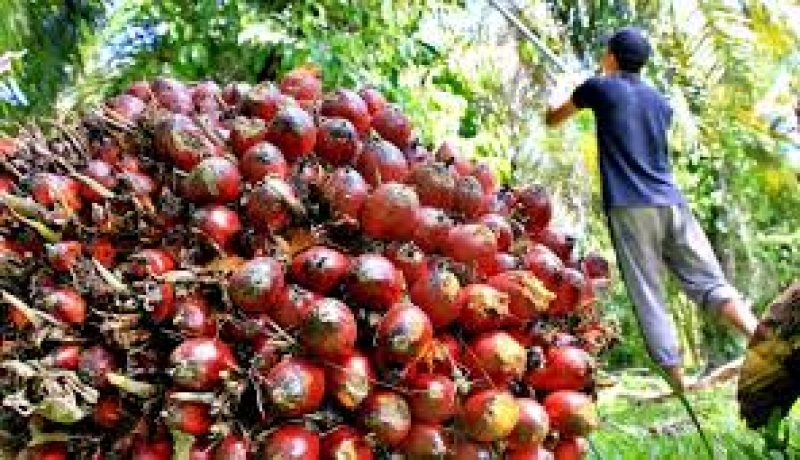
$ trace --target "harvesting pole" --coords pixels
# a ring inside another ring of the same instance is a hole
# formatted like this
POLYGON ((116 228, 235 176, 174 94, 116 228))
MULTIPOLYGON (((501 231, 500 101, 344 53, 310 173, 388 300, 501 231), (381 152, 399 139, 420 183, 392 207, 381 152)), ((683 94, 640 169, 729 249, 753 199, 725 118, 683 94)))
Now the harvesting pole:
MULTIPOLYGON (((550 63, 556 66, 559 72, 567 72, 567 68, 560 60, 547 46, 542 40, 538 37, 510 11, 496 0, 489 0, 489 3, 494 7, 513 25, 525 36, 550 63)), ((556 76, 549 67, 545 67, 545 73, 551 80, 555 80, 556 76)))

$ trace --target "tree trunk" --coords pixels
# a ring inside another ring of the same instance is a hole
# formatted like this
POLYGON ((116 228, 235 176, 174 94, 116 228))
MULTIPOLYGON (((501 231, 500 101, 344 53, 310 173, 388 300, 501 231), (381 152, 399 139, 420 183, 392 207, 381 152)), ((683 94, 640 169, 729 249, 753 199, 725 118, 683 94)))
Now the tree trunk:
MULTIPOLYGON (((703 331, 707 369, 713 369, 733 359, 741 353, 736 333, 717 319, 705 317, 703 331)), ((714 205, 711 210, 706 231, 710 242, 727 280, 731 282, 735 279, 736 267, 736 258, 732 240, 729 233, 720 232, 719 223, 726 223, 730 221, 726 207, 714 205)), ((715 189, 725 197, 727 193, 726 172, 717 170, 714 177, 715 189)))

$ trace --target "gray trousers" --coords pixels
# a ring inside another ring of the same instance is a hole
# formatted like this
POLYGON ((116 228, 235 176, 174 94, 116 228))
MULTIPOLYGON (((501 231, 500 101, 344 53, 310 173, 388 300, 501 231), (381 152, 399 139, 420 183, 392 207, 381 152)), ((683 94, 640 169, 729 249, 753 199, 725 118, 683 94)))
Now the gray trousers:
POLYGON ((738 291, 726 280, 708 239, 687 205, 670 206, 616 207, 606 210, 611 235, 623 279, 630 297, 635 307, 637 318, 651 357, 658 364, 667 368, 682 364, 676 330, 667 308, 663 276, 665 267, 675 276, 690 299, 714 316, 725 303, 740 297, 738 291))

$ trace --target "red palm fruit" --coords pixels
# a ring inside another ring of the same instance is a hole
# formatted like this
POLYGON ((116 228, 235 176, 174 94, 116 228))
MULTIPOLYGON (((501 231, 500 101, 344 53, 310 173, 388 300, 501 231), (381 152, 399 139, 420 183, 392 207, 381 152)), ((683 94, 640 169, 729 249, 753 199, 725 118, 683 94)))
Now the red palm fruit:
POLYGON ((384 311, 400 301, 405 290, 405 282, 402 274, 389 260, 382 256, 373 254, 364 254, 353 259, 346 280, 346 290, 355 303, 380 311, 384 311))
POLYGON ((506 189, 502 189, 488 197, 486 207, 486 212, 498 214, 503 216, 509 218, 516 202, 516 197, 513 191, 506 189))
POLYGON ((262 142, 255 145, 244 153, 241 157, 239 163, 239 168, 242 175, 247 182, 256 183, 268 176, 284 179, 288 176, 289 168, 283 155, 278 148, 267 142, 262 142))
POLYGON ((109 99, 106 103, 107 107, 116 114, 116 116, 130 122, 138 122, 142 117, 146 108, 144 101, 134 96, 126 94, 123 94, 109 99))
POLYGON ((209 113, 218 112, 220 109, 221 89, 217 83, 213 81, 204 81, 199 83, 198 83, 191 88, 191 96, 195 106, 195 110, 199 113, 209 113))
POLYGON ((491 386, 507 385, 513 380, 521 378, 525 373, 527 362, 527 353, 524 347, 510 335, 503 331, 491 331, 479 335, 473 339, 464 353, 463 363, 471 370, 471 375, 475 379, 491 386))
POLYGON ((526 381, 533 389, 544 391, 555 391, 564 390, 581 391, 591 384, 595 365, 592 356, 582 349, 575 346, 559 346, 548 348, 545 353, 545 367, 531 370, 526 376, 526 381))
POLYGON ((530 272, 523 270, 513 270, 493 276, 488 280, 487 284, 508 295, 510 314, 520 321, 529 321, 548 311, 548 307, 556 296, 547 290, 543 283, 530 272))
POLYGON ((405 440, 402 442, 401 449, 405 455, 410 460, 417 460, 435 458, 443 458, 450 450, 450 438, 441 425, 422 423, 413 423, 405 440))
POLYGON ((289 357, 282 360, 267 372, 263 380, 265 394, 269 399, 278 415, 290 417, 301 416, 316 411, 321 405, 325 390, 325 376, 322 368, 308 361, 299 358, 289 357))
MULTIPOLYGON (((98 183, 111 192, 116 187, 118 180, 112 165, 105 161, 101 160, 90 160, 82 171, 82 174, 98 183)), ((80 193, 83 199, 92 202, 100 202, 104 201, 104 197, 94 188, 89 186, 85 183, 81 183, 80 188, 80 193)))
POLYGON ((172 367, 172 373, 173 383, 188 390, 199 391, 209 391, 214 389, 228 378, 229 374, 238 367, 234 353, 228 345, 216 338, 192 338, 184 341, 173 350, 170 356, 170 363, 172 367))
POLYGON ((468 160, 448 141, 444 141, 437 149, 434 155, 436 160, 447 164, 459 176, 466 176, 473 170, 472 166, 468 160))
POLYGON ((488 213, 490 214, 485 214, 479 218, 478 222, 488 227, 496 235, 498 250, 502 252, 508 251, 514 238, 513 229, 509 220, 503 216, 498 214, 488 213))
POLYGON ((259 118, 268 124, 272 122, 279 110, 287 106, 296 105, 296 101, 289 96, 281 93, 278 88, 271 83, 264 83, 244 92, 242 98, 243 112, 247 115, 259 118))
POLYGON ((429 150, 420 143, 415 141, 403 150, 405 156, 410 168, 413 170, 417 165, 432 162, 433 160, 433 156, 429 150))
POLYGON ((561 272, 558 283, 554 289, 555 297, 549 308, 549 312, 556 315, 567 314, 574 312, 579 308, 582 294, 584 291, 586 282, 581 272, 572 268, 564 268, 561 272))
POLYGON ((348 120, 344 118, 323 118, 319 125, 315 147, 315 152, 318 156, 334 166, 340 166, 353 163, 360 153, 362 148, 358 133, 352 123, 348 120))
POLYGON ((463 403, 459 416, 462 426, 469 437, 478 442, 493 442, 505 438, 512 432, 518 421, 520 410, 516 400, 508 391, 497 389, 484 389, 471 394, 463 403))
POLYGON ((356 92, 346 89, 338 89, 323 98, 320 107, 320 115, 327 117, 337 117, 349 120, 355 128, 360 136, 365 136, 369 133, 371 118, 368 106, 364 101, 356 92))
POLYGON ((287 106, 280 109, 270 124, 268 130, 267 140, 280 149, 286 159, 291 162, 312 152, 316 141, 317 129, 313 119, 310 114, 298 106, 287 106))
POLYGON ((536 241, 550 248, 565 264, 569 264, 572 260, 573 251, 576 239, 562 232, 557 231, 550 227, 548 227, 540 231, 536 236, 536 241))
POLYGON ((334 360, 328 363, 326 370, 327 393, 340 405, 346 409, 352 410, 359 406, 365 400, 372 390, 375 377, 375 372, 369 358, 358 351, 354 351, 350 356, 334 360))
POLYGON ((275 177, 266 177, 263 181, 257 184, 250 193, 245 204, 245 211, 251 222, 256 228, 273 232, 278 232, 288 227, 296 216, 301 216, 305 212, 302 203, 297 197, 294 190, 288 182, 275 177))
POLYGON ((387 246, 384 254, 397 268, 401 270, 408 285, 411 285, 420 279, 426 276, 428 272, 428 259, 424 253, 412 242, 393 242, 387 246))
POLYGON ((367 106, 370 115, 373 116, 388 107, 388 103, 383 95, 375 88, 367 86, 360 89, 359 91, 359 95, 367 106))
POLYGON ((137 278, 143 278, 149 276, 155 276, 162 275, 176 268, 176 263, 171 254, 161 249, 144 249, 129 256, 130 264, 130 274, 137 278))
POLYGON ((523 259, 523 266, 537 278, 542 281, 549 290, 554 291, 558 284, 563 266, 563 262, 547 247, 540 244, 535 244, 527 253, 523 259))
POLYGON ((445 458, 448 460, 497 460, 502 457, 496 452, 491 444, 477 443, 471 441, 465 438, 463 439, 456 437, 453 441, 450 453, 445 458))
POLYGON ((585 458, 589 452, 589 445, 586 439, 582 437, 571 437, 559 441, 553 449, 553 460, 581 460, 585 458))
POLYGON ((417 213, 419 209, 419 202, 416 194, 413 189, 403 184, 395 183, 387 183, 380 186, 371 194, 366 199, 361 212, 361 221, 363 232, 373 238, 391 240, 409 240, 416 229, 417 213))
POLYGON ((172 160, 176 167, 184 171, 190 171, 205 158, 217 155, 217 147, 209 140, 204 131, 189 118, 181 115, 173 115, 158 122, 155 128, 154 139, 154 144, 156 151, 172 160))
POLYGON ((361 406, 362 420, 365 428, 369 433, 373 433, 380 443, 391 447, 398 446, 407 436, 411 427, 411 414, 407 403, 403 397, 396 393, 389 391, 378 390, 371 393, 361 406))
POLYGON ((542 446, 538 445, 539 446, 534 446, 516 449, 511 449, 506 452, 506 460, 554 460, 553 453, 549 451, 542 446))
POLYGON ((280 81, 279 86, 281 91, 299 101, 315 101, 320 99, 322 95, 322 84, 318 69, 313 67, 304 66, 292 70, 285 75, 280 81))
POLYGON ((169 283, 151 283, 147 285, 147 299, 151 308, 150 317, 157 322, 162 322, 173 317, 175 310, 175 288, 173 284, 169 283))
POLYGON ((70 325, 78 325, 83 324, 86 319, 87 313, 87 308, 85 300, 75 289, 65 287, 50 291, 44 297, 42 301, 44 308, 56 318, 70 325))
POLYGON ((177 430, 195 436, 203 436, 208 434, 213 422, 210 412, 210 406, 204 403, 181 401, 170 401, 167 406, 164 415, 167 425, 173 430, 177 430))
POLYGON ((503 293, 492 287, 484 284, 471 284, 461 289, 457 302, 460 313, 459 319, 463 327, 470 332, 483 332, 495 329, 507 322, 509 317, 509 298, 507 294, 503 293))
POLYGON ((126 171, 119 174, 119 183, 124 185, 126 191, 128 191, 136 197, 143 197, 152 195, 157 190, 157 185, 151 177, 143 173, 132 171, 126 171))
POLYGON ((47 365, 62 369, 73 370, 78 370, 80 363, 81 347, 74 345, 61 345, 54 350, 47 356, 43 360, 45 365, 47 365))
POLYGON ((443 375, 453 375, 455 363, 461 363, 461 346, 458 341, 450 334, 444 333, 434 337, 428 350, 423 354, 415 365, 409 369, 408 375, 407 379, 411 379, 421 374, 431 373, 443 375))
POLYGON ((267 136, 267 125, 262 119, 256 118, 237 117, 233 122, 231 127, 230 140, 231 149, 235 155, 240 157, 255 145, 265 140, 267 136))
POLYGON ((454 260, 466 264, 478 264, 492 261, 498 251, 497 246, 497 239, 494 234, 487 226, 480 224, 465 224, 456 226, 449 232, 446 245, 443 252, 454 260))
POLYGON ((412 126, 410 121, 402 111, 396 107, 392 106, 388 106, 383 110, 373 115, 371 125, 374 130, 384 139, 390 142, 399 148, 404 149, 409 146, 412 140, 412 126))
POLYGON ((277 301, 285 287, 284 271, 281 265, 274 259, 264 257, 253 259, 239 267, 230 277, 228 285, 228 293, 233 303, 244 311, 251 313, 267 312, 277 301))
POLYGON ((9 176, 0 173, 0 193, 4 193, 13 194, 14 190, 16 186, 15 179, 9 176))
POLYGON ((269 311, 270 317, 281 327, 285 329, 292 329, 299 328, 307 317, 314 303, 321 298, 318 294, 303 288, 297 285, 292 284, 281 290, 275 304, 269 311))
POLYGON ((329 293, 342 282, 347 274, 350 262, 347 256, 333 249, 322 246, 316 246, 305 250, 294 257, 291 264, 290 273, 292 279, 300 285, 317 293, 324 295, 329 293))
POLYGON ((175 305, 175 312, 172 322, 176 329, 185 337, 207 337, 212 338, 216 336, 218 332, 218 326, 210 306, 204 297, 199 293, 178 299, 175 305))
POLYGON ((145 81, 139 81, 131 84, 126 91, 126 93, 136 97, 146 102, 150 100, 153 95, 150 86, 149 82, 145 81))
POLYGON ((351 219, 358 219, 369 192, 369 186, 360 174, 355 169, 348 166, 339 168, 332 172, 323 183, 322 190, 323 196, 334 212, 335 215, 347 217, 351 219))
POLYGON ((233 239, 242 229, 242 225, 239 218, 238 213, 227 207, 220 205, 209 205, 194 211, 193 218, 194 228, 220 248, 225 250, 233 239))
POLYGON ((253 88, 249 83, 241 82, 235 82, 225 85, 221 92, 221 98, 228 106, 239 106, 243 101, 245 97, 253 88))
POLYGON ((99 398, 94 406, 93 414, 92 418, 95 424, 103 428, 110 429, 117 427, 125 416, 121 398, 117 396, 102 394, 99 398))
POLYGON ((437 267, 412 284, 409 295, 412 302, 426 312, 434 328, 438 329, 446 327, 459 318, 461 305, 457 303, 461 286, 456 276, 450 271, 444 267, 437 267))
POLYGON ((411 185, 415 187, 422 205, 447 210, 452 209, 454 205, 456 184, 456 180, 454 176, 444 163, 438 162, 418 163, 412 170, 406 181, 411 185))
POLYGON ((72 178, 58 174, 46 173, 38 173, 33 176, 31 187, 31 196, 40 204, 47 207, 64 207, 70 210, 76 211, 82 209, 82 202, 80 196, 80 184, 72 178))
POLYGON ((215 450, 215 445, 209 441, 201 439, 194 441, 191 447, 190 451, 188 455, 188 460, 217 460, 214 458, 215 450))
POLYGON ((594 253, 589 253, 581 260, 581 269, 586 277, 592 279, 608 279, 610 276, 610 269, 608 260, 600 254, 594 253))
POLYGON ((321 460, 372 460, 374 456, 372 449, 364 435, 360 433, 355 429, 346 425, 340 425, 323 436, 321 448, 321 460))
POLYGON ((251 448, 251 443, 249 439, 245 437, 233 434, 228 434, 217 447, 214 455, 213 460, 250 460, 252 457, 250 452, 251 448))
POLYGON ((283 425, 268 435, 262 446, 261 452, 264 459, 297 460, 312 460, 320 458, 320 439, 319 434, 301 426, 297 425, 283 425))
POLYGON ((117 250, 115 244, 108 239, 104 238, 96 238, 88 245, 87 250, 88 254, 106 268, 113 268, 116 264, 117 250))
POLYGON ((357 327, 355 318, 351 310, 341 301, 330 298, 323 298, 313 303, 310 311, 303 323, 300 335, 301 341, 306 350, 311 354, 323 358, 331 358, 347 356, 353 352, 357 336, 357 327))
POLYGON ((520 398, 516 400, 520 410, 519 420, 512 433, 508 436, 507 440, 509 448, 516 449, 531 448, 542 444, 547 436, 549 429, 549 420, 544 407, 535 400, 530 398, 520 398))
POLYGON ((543 405, 549 417, 551 428, 564 437, 577 436, 584 436, 599 427, 599 420, 594 403, 588 395, 579 392, 567 390, 562 390, 548 394, 543 401, 543 405))
POLYGON ((236 201, 239 197, 241 189, 241 177, 237 165, 224 157, 211 157, 203 160, 191 170, 184 183, 184 191, 187 198, 194 203, 213 203, 222 204, 236 201))
POLYGON ((191 94, 188 87, 183 83, 175 79, 158 77, 152 82, 151 86, 156 100, 160 106, 169 111, 174 113, 191 114, 194 110, 194 105, 191 94))
POLYGON ((98 388, 102 388, 110 385, 107 378, 109 374, 117 369, 115 357, 110 352, 101 346, 95 346, 85 350, 81 353, 78 371, 88 378, 91 385, 98 388))
POLYGON ((171 460, 173 455, 172 441, 169 439, 158 438, 160 439, 147 440, 137 436, 137 438, 134 442, 131 460, 171 460))
POLYGON ((498 192, 499 188, 497 179, 494 173, 488 164, 480 161, 472 170, 470 174, 478 180, 481 185, 485 195, 492 195, 498 192))
POLYGON ((378 347, 387 359, 394 362, 408 363, 413 361, 429 351, 432 344, 433 328, 426 314, 418 307, 412 304, 400 303, 390 308, 377 325, 376 340, 378 347))
POLYGON ((456 384, 449 378, 443 375, 431 374, 420 374, 411 378, 408 384, 408 402, 414 419, 430 423, 443 423, 455 415, 457 406, 456 384))
POLYGON ((368 183, 373 187, 392 182, 404 182, 409 174, 409 168, 407 160, 401 150, 389 142, 381 139, 369 139, 364 142, 362 150, 356 161, 356 167, 368 183))
POLYGON ((474 176, 467 175, 459 177, 456 183, 454 202, 454 210, 469 219, 475 219, 484 214, 489 200, 484 192, 480 183, 474 176))
POLYGON ((62 241, 52 244, 45 244, 45 249, 46 255, 51 267, 58 271, 67 272, 74 268, 78 262, 83 252, 82 244, 78 241, 62 241))
POLYGON ((516 193, 516 209, 525 226, 527 233, 532 236, 536 236, 549 225, 552 217, 552 201, 549 193, 545 187, 537 184, 524 187, 516 193))
POLYGON ((17 456, 17 460, 68 460, 69 456, 69 452, 65 443, 59 442, 49 442, 44 444, 40 444, 32 447, 29 447, 24 450, 17 456))
MULTIPOLYGON (((282 358, 283 349, 281 345, 277 344, 267 336, 263 335, 258 335, 250 338, 253 349, 253 367, 262 373, 266 372, 277 364, 282 358)), ((263 322, 257 322, 262 329, 264 326, 263 322)))
POLYGON ((517 270, 521 268, 521 262, 519 258, 511 254, 503 252, 498 252, 492 261, 482 263, 477 266, 479 276, 483 279, 490 278, 509 271, 517 270))
POLYGON ((446 246, 448 237, 451 230, 455 225, 453 220, 442 210, 435 208, 427 207, 423 207, 418 210, 417 215, 416 228, 413 233, 413 240, 424 252, 441 252, 446 246))

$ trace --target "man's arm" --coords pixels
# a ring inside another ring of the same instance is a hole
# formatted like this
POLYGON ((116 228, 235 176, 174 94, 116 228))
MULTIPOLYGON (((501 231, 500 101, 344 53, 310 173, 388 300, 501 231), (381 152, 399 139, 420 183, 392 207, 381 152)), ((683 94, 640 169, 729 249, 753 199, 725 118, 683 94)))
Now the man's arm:
POLYGON ((555 127, 562 123, 573 115, 579 111, 571 99, 556 108, 547 108, 545 116, 545 124, 549 127, 555 127))

